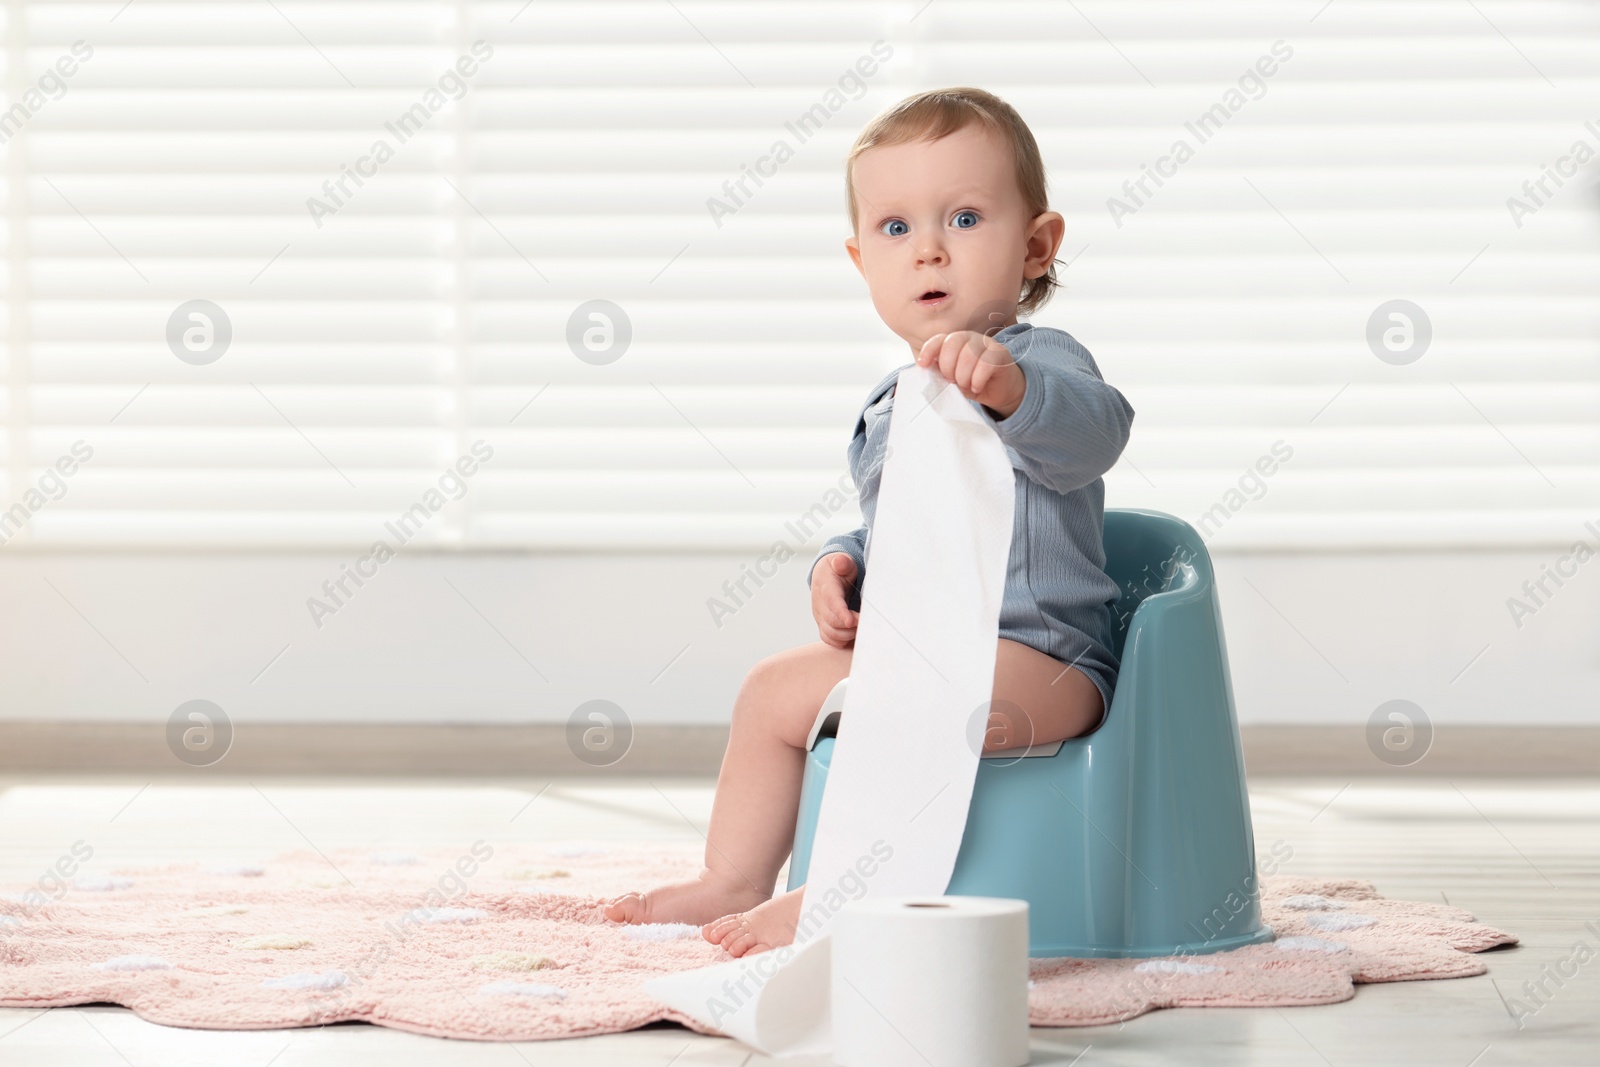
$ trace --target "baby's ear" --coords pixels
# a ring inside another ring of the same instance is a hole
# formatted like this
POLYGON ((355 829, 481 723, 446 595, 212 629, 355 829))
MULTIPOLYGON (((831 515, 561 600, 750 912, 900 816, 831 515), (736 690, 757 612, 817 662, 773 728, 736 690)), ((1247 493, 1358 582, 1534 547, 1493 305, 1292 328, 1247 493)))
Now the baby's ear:
POLYGON ((1065 220, 1058 212, 1048 211, 1035 217, 1030 225, 1026 240, 1026 256, 1024 266, 1024 277, 1031 278, 1042 276, 1049 271, 1064 238, 1065 220))
POLYGON ((859 272, 865 276, 861 261, 861 253, 858 239, 855 235, 845 239, 844 243, 848 254, 859 272))

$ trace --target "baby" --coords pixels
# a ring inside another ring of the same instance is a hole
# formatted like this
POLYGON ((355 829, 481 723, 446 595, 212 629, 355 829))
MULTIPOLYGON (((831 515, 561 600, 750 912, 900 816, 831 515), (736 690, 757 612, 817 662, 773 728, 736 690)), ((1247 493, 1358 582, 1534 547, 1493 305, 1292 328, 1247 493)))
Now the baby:
MULTIPOLYGON (((874 119, 859 136, 846 160, 846 187, 853 233, 844 246, 867 283, 875 309, 887 326, 908 344, 915 361, 956 384, 998 434, 1014 467, 1015 507, 985 753, 1085 735, 1099 725, 1112 697, 1118 663, 1111 650, 1112 612, 1119 588, 1104 572, 1102 475, 1117 461, 1128 439, 1134 411, 1119 391, 1104 382, 1090 353, 1063 331, 1016 322, 1050 298, 1065 219, 1048 208, 1044 168, 1033 136, 1012 106, 980 89, 954 88, 915 94, 874 119)), ((739 690, 713 805, 703 869, 696 878, 604 901, 606 917, 622 923, 701 923, 703 936, 736 957, 792 943, 803 889, 773 896, 777 875, 792 847, 808 735, 826 695, 850 670, 867 549, 900 367, 877 382, 859 411, 848 453, 865 525, 826 542, 807 575, 820 641, 774 654, 753 666, 739 690)))

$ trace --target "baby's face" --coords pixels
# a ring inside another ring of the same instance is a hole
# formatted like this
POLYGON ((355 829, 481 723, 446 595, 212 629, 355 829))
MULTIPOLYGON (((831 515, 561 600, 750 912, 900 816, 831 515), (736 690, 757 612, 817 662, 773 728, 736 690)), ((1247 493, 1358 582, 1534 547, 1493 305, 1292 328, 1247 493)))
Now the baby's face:
POLYGON ((873 303, 882 320, 915 351, 932 335, 967 329, 986 332, 1014 323, 1023 280, 1045 274, 1062 238, 1064 225, 1061 215, 1050 211, 1031 218, 1019 188, 1009 145, 979 122, 940 139, 871 148, 856 158, 853 175, 859 224, 857 234, 846 241, 847 250, 867 281, 873 303))

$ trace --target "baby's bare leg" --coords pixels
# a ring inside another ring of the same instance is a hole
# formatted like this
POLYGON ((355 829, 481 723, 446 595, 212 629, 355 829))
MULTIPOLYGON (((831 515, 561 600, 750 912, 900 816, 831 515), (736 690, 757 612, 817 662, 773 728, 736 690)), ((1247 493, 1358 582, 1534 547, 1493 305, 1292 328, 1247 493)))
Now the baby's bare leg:
POLYGON ((1029 646, 1002 638, 998 645, 993 698, 983 751, 988 752, 1045 743, 1080 736, 1098 725, 1103 715, 1103 699, 1098 689, 1085 673, 1029 646))
MULTIPOLYGON (((1030 647, 1002 638, 998 643, 989 722, 984 741, 985 752, 1046 743, 1086 733, 1100 722, 1103 702, 1097 687, 1084 673, 1030 647)), ((731 739, 716 800, 706 862, 713 863, 714 850, 741 857, 739 864, 775 873, 791 846, 803 768, 803 744, 822 701, 837 679, 848 674, 849 653, 840 653, 844 669, 836 673, 831 664, 820 687, 805 694, 803 706, 793 709, 789 728, 795 732, 783 742, 802 750, 792 772, 781 777, 781 796, 766 793, 775 783, 746 783, 743 772, 729 773, 735 745, 731 739), (752 840, 719 837, 719 831, 748 834, 752 840), (735 787, 751 799, 732 799, 735 787), (776 817, 781 832, 762 820, 776 817), (718 813, 729 813, 719 825, 718 813), (725 810, 724 784, 729 790, 725 810)), ((792 943, 803 891, 797 889, 706 923, 704 935, 736 957, 792 943)), ((804 687, 793 683, 790 688, 798 694, 804 687)), ((768 767, 777 768, 783 762, 775 759, 768 767)))
POLYGON ((778 872, 791 850, 803 776, 806 739, 827 693, 849 673, 853 652, 816 642, 775 654, 761 661, 748 675, 735 704, 730 738, 719 776, 708 838, 706 864, 728 880, 752 885, 765 897, 771 894, 778 872))
POLYGON ((604 910, 613 921, 640 923, 663 922, 704 923, 752 908, 771 897, 778 872, 791 849, 804 769, 805 742, 824 699, 839 680, 849 674, 852 652, 816 642, 775 654, 759 662, 746 676, 734 704, 731 730, 716 789, 703 869, 695 879, 611 899, 604 910))
MULTIPOLYGON (((850 670, 853 653, 817 642, 769 656, 750 670, 736 698, 729 740, 718 779, 702 872, 694 879, 614 898, 605 905, 606 916, 621 923, 682 922, 706 924, 707 936, 737 956, 791 942, 801 891, 771 899, 778 871, 791 850, 804 768, 805 743, 825 696, 850 670)), ((984 752, 1045 743, 1085 733, 1100 722, 1103 704, 1098 690, 1085 674, 1023 644, 1000 638, 997 649, 993 698, 984 752)))

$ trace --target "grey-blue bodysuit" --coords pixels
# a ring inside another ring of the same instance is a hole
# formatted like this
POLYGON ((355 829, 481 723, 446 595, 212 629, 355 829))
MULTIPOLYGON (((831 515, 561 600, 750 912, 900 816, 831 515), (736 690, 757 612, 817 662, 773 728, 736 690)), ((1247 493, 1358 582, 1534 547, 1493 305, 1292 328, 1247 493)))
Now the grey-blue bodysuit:
MULTIPOLYGON (((1015 513, 998 635, 1029 646, 1081 670, 1096 684, 1109 710, 1119 664, 1110 647, 1117 585, 1106 573, 1103 540, 1104 474, 1118 459, 1128 440, 1134 411, 1122 394, 1103 379, 1090 353, 1066 331, 1020 323, 999 330, 994 339, 1007 347, 1023 371, 1027 388, 1019 408, 1001 420, 976 401, 969 401, 998 434, 1015 471, 1015 513)), ((865 525, 827 540, 813 563, 832 552, 848 552, 858 567, 858 583, 866 577, 871 529, 898 375, 909 363, 888 374, 874 386, 859 412, 847 454, 865 525)), ((859 610, 859 597, 851 594, 850 607, 859 610)))

